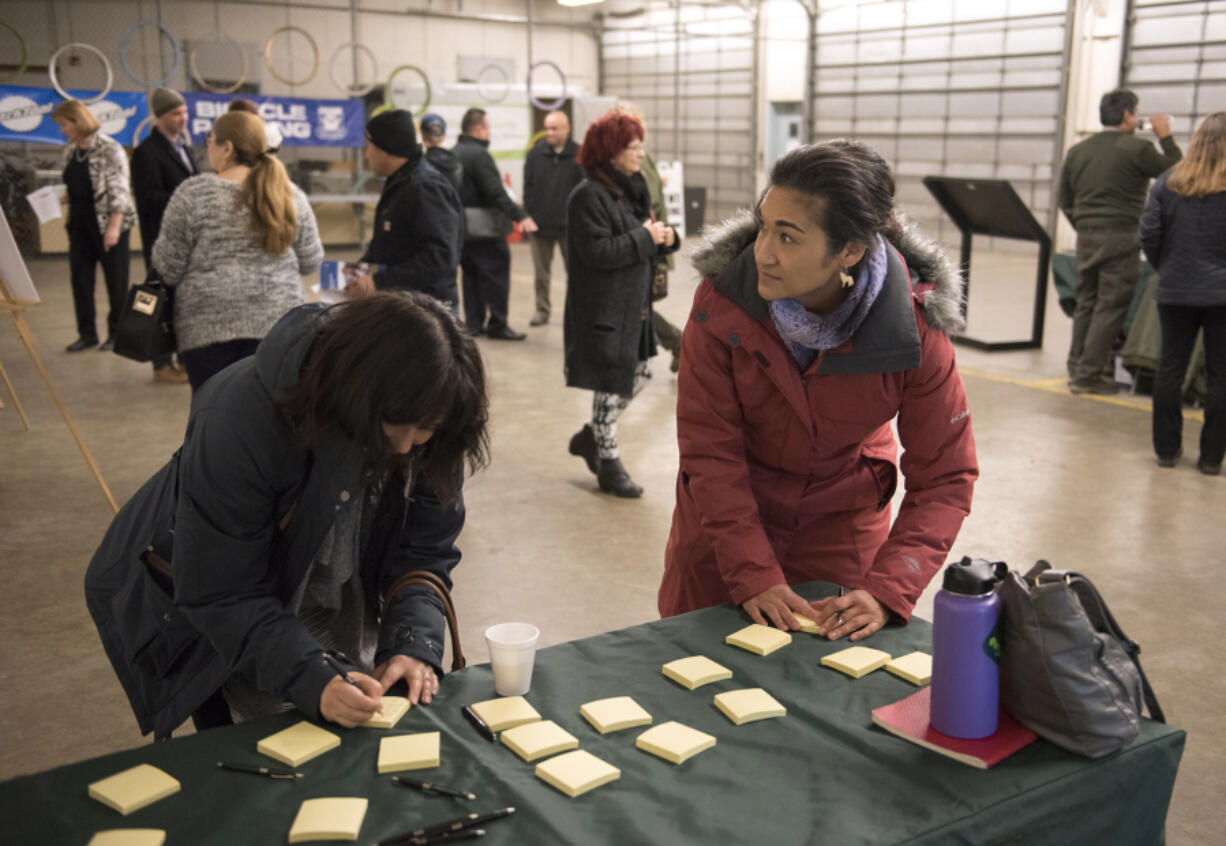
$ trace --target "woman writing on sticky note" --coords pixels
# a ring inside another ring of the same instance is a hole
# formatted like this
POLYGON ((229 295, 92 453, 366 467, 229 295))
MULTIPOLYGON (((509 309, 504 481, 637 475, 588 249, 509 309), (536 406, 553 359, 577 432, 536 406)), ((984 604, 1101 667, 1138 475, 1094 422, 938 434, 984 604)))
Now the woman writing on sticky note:
POLYGON ((465 464, 472 470, 485 463, 487 404, 481 360, 474 342, 438 300, 411 292, 389 292, 327 308, 308 304, 289 311, 261 342, 255 354, 210 379, 195 396, 182 448, 120 511, 85 574, 87 604, 142 730, 164 738, 190 715, 200 730, 284 709, 287 702, 311 717, 351 727, 375 714, 387 689, 403 680, 411 701, 428 703, 439 688, 445 631, 443 605, 430 587, 407 583, 408 574, 424 571, 450 589, 450 572, 461 557, 455 543, 465 520, 461 492, 465 464))
POLYGON ((894 183, 887 164, 870 148, 857 142, 834 141, 796 149, 777 160, 767 189, 753 214, 743 213, 718 228, 695 254, 694 263, 703 275, 684 334, 678 386, 679 476, 658 606, 665 617, 730 600, 743 606, 753 621, 796 630, 800 615, 814 620, 825 637, 862 640, 893 618, 905 621, 925 587, 941 566, 970 507, 977 466, 967 398, 955 365, 949 332, 961 329, 962 281, 938 249, 898 223, 894 214, 894 183), (809 603, 789 586, 818 579, 847 587, 845 595, 809 603), (897 482, 895 419, 907 492, 892 525, 890 504, 897 482))

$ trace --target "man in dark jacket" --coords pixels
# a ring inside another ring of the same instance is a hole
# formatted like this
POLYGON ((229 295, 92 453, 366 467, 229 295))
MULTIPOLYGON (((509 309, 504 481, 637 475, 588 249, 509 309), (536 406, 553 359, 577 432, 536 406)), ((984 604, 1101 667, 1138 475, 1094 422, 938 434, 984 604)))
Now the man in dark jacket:
POLYGON ((1170 118, 1162 115, 1152 117, 1153 130, 1163 148, 1160 154, 1149 141, 1136 138, 1138 97, 1132 91, 1121 89, 1105 93, 1100 102, 1100 120, 1105 129, 1069 149, 1062 169, 1059 192, 1059 207, 1077 230, 1076 287, 1072 339, 1068 356, 1069 388, 1072 393, 1115 394, 1116 386, 1110 360, 1112 345, 1122 328, 1138 282, 1139 247, 1137 229, 1150 181, 1182 159, 1182 153, 1171 135, 1170 118))
POLYGON ((460 197, 465 209, 466 229, 462 258, 465 321, 470 331, 498 340, 523 340, 526 336, 507 325, 509 289, 510 252, 504 236, 511 230, 502 231, 505 217, 518 221, 526 234, 538 231, 535 221, 507 195, 494 161, 489 152, 490 126, 486 111, 471 107, 462 118, 460 138, 453 149, 463 168, 460 197), (478 228, 478 216, 488 227, 478 228))
POLYGON ((422 117, 420 122, 421 138, 426 160, 451 181, 458 193, 461 184, 463 169, 458 159, 452 151, 442 146, 446 136, 446 121, 439 115, 431 113, 422 117))
POLYGON ((462 211, 458 194, 449 179, 424 160, 410 113, 403 110, 389 110, 374 116, 367 122, 365 157, 368 165, 376 175, 387 177, 376 211, 372 240, 360 261, 381 266, 372 274, 352 277, 346 290, 352 296, 365 296, 377 289, 406 289, 424 292, 446 303, 455 311, 458 303, 456 276, 461 244, 462 211))
POLYGON ((545 136, 534 145, 527 155, 524 168, 524 207, 537 224, 538 230, 530 239, 534 266, 535 296, 535 313, 530 322, 530 326, 541 326, 548 322, 551 310, 550 294, 553 253, 556 245, 565 264, 567 260, 566 239, 566 207, 570 193, 584 178, 583 170, 576 162, 578 146, 570 137, 570 125, 567 117, 562 111, 553 111, 546 116, 544 122, 545 136))
MULTIPOLYGON (((156 88, 150 98, 150 110, 156 120, 149 134, 134 150, 130 165, 133 195, 137 209, 146 275, 152 277, 156 274, 151 258, 152 250, 159 234, 163 215, 173 193, 180 183, 199 172, 199 167, 193 155, 186 130, 188 112, 184 99, 178 92, 168 88, 156 88)), ((153 377, 156 382, 183 383, 188 382, 186 371, 174 365, 172 355, 153 360, 153 377)))

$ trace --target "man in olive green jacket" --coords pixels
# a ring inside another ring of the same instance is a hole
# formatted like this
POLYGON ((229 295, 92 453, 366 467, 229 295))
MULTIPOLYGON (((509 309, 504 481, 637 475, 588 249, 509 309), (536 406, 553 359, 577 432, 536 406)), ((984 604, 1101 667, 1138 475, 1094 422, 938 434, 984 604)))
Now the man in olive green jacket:
POLYGON ((1137 286, 1139 261, 1138 225, 1150 181, 1180 160, 1183 154, 1171 135, 1169 116, 1155 116, 1150 120, 1163 152, 1159 152, 1152 143, 1134 136, 1139 124, 1137 113, 1138 98, 1131 90, 1119 89, 1106 93, 1100 102, 1100 117, 1104 130, 1077 144, 1068 152, 1062 169, 1059 192, 1059 207, 1077 230, 1075 307, 1072 339, 1068 356, 1069 389, 1074 393, 1115 394, 1116 387, 1110 361, 1111 347, 1121 330, 1137 286))

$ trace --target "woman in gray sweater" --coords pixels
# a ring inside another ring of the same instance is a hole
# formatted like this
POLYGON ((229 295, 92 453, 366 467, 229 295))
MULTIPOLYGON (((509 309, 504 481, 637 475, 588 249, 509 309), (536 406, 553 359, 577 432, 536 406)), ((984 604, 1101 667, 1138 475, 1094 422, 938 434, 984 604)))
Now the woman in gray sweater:
POLYGON ((211 376, 254 352, 260 340, 287 310, 305 302, 301 276, 318 270, 323 254, 314 216, 304 194, 291 183, 281 162, 266 152, 266 134, 260 117, 244 112, 230 112, 218 118, 207 141, 208 162, 217 173, 189 178, 177 188, 167 208, 151 259, 167 283, 175 289, 174 322, 179 353, 194 393, 211 376))

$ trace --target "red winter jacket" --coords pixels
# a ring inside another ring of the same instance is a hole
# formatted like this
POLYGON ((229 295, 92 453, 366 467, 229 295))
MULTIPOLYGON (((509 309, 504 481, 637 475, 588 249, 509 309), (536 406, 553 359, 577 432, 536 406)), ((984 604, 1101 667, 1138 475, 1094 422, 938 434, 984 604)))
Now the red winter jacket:
POLYGON ((668 616, 728 601, 739 604, 773 586, 822 579, 852 589, 863 588, 905 621, 925 587, 941 568, 971 504, 972 488, 978 472, 968 404, 947 331, 961 328, 961 278, 937 250, 910 231, 890 255, 886 280, 876 302, 849 343, 824 353, 803 374, 773 326, 767 302, 759 296, 752 246, 756 225, 744 215, 725 224, 696 255, 695 264, 707 277, 698 289, 683 338, 677 418, 680 459, 674 515, 658 599, 661 615, 668 616), (888 509, 897 481, 894 419, 904 452, 901 461, 907 491, 891 528, 888 509), (908 264, 922 281, 913 287, 908 264))

